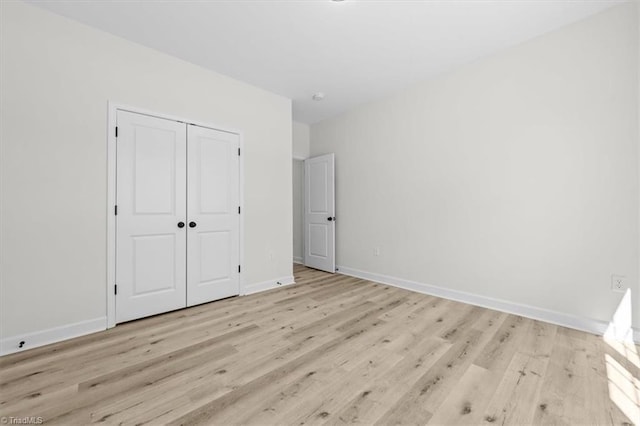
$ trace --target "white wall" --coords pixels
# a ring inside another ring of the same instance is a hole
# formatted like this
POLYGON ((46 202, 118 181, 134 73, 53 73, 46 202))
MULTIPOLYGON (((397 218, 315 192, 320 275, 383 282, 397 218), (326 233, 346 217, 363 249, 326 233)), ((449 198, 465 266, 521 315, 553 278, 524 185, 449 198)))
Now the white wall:
POLYGON ((244 285, 280 280, 292 276, 292 194, 291 185, 292 129, 290 100, 99 31, 20 2, 2 2, 1 39, 1 166, 2 190, 1 249, 2 253, 0 337, 5 338, 102 318, 106 315, 107 100, 244 131, 244 261, 241 278, 244 285))
POLYGON ((304 123, 293 121, 292 141, 293 163, 293 260, 297 262, 302 262, 303 254, 304 235, 303 231, 304 175, 304 162, 300 160, 310 157, 310 126, 304 123))
POLYGON ((310 153, 310 128, 308 124, 293 121, 292 128, 292 151, 293 157, 298 158, 304 159, 309 157, 310 153))
MULTIPOLYGON (((336 153, 338 265, 356 270, 398 278, 489 298, 599 321, 608 321, 622 295, 610 290, 610 274, 626 275, 634 293, 638 291, 638 212, 639 206, 638 155, 638 45, 636 4, 624 5, 457 69, 384 100, 372 103, 311 126, 311 154, 336 153), (374 247, 380 247, 380 256, 373 256, 374 247)), ((637 302, 634 324, 640 326, 637 302)))
MULTIPOLYGON (((638 185, 640 189, 640 54, 638 54, 638 64, 637 69, 638 73, 637 78, 637 90, 638 88, 637 107, 638 117, 637 124, 638 128, 637 133, 638 171, 637 170, 638 178, 638 185)), ((640 0, 636 0, 637 19, 636 24, 637 37, 639 49, 640 49, 640 0)), ((638 286, 635 297, 638 306, 640 306, 640 259, 638 265, 638 286)), ((638 233, 639 247, 640 245, 640 198, 639 196, 638 213, 638 233)))
POLYGON ((293 258, 294 262, 303 263, 303 242, 304 238, 303 225, 304 218, 303 214, 304 210, 304 160, 293 159, 292 173, 293 179, 293 258))

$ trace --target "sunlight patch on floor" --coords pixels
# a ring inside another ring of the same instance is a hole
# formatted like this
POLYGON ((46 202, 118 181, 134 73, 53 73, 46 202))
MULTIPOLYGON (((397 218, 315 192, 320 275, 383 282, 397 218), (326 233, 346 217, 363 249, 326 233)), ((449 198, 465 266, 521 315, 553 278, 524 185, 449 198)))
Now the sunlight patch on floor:
POLYGON ((605 358, 609 392, 610 398, 627 417, 636 424, 640 424, 640 380, 632 374, 611 356, 606 353, 605 358))
MULTIPOLYGON (((619 409, 636 425, 640 425, 640 380, 611 355, 605 353, 605 362, 608 381, 609 396, 619 409)), ((636 346, 633 340, 632 315, 631 290, 627 289, 615 313, 603 338, 607 344, 625 359, 636 367, 640 369, 640 357, 636 346)))

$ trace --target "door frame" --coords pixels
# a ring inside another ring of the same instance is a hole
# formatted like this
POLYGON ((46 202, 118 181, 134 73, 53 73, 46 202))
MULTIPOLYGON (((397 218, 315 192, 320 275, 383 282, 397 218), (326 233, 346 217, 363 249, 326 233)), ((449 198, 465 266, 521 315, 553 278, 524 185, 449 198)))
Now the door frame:
MULTIPOLYGON (((148 110, 108 100, 107 129, 107 204, 106 208, 107 224, 107 242, 106 307, 106 329, 116 326, 116 298, 114 292, 116 273, 116 219, 115 215, 117 171, 115 130, 117 121, 117 111, 124 111, 189 124, 238 135, 240 152, 244 152, 243 139, 243 132, 223 126, 207 123, 172 115, 148 110)), ((239 264, 244 265, 244 155, 240 155, 239 162, 239 202, 241 210, 239 220, 239 264)), ((243 295, 245 291, 241 273, 239 279, 239 294, 243 295)))

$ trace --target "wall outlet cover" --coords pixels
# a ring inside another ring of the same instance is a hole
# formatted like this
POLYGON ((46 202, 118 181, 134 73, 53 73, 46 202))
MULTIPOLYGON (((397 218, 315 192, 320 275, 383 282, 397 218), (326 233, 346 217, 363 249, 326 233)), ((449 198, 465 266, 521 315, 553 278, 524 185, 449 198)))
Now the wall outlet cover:
POLYGON ((627 287, 626 281, 626 277, 621 275, 615 275, 615 274, 611 276, 611 290, 617 292, 625 292, 627 287))

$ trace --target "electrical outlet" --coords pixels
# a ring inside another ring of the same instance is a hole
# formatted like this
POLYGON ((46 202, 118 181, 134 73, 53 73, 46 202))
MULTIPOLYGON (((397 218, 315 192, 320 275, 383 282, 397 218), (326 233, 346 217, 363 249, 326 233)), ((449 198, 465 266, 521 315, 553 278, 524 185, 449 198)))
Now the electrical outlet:
POLYGON ((617 292, 625 292, 625 291, 627 287, 626 281, 626 277, 625 276, 617 275, 612 275, 611 278, 611 290, 617 292))
POLYGON ((379 247, 375 247, 373 250, 373 255, 376 256, 380 256, 380 249, 379 247))

